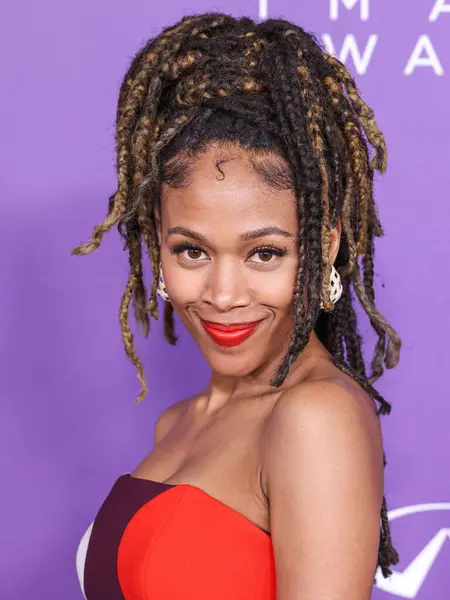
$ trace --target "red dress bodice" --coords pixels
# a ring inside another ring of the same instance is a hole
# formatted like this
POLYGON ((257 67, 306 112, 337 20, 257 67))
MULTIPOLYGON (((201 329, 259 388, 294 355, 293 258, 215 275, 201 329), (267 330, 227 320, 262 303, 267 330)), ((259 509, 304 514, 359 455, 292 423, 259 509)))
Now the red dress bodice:
POLYGON ((77 555, 77 568, 81 586, 87 600, 275 600, 275 571, 271 535, 235 510, 191 484, 169 484, 140 479, 125 474, 118 478, 80 544, 77 555))

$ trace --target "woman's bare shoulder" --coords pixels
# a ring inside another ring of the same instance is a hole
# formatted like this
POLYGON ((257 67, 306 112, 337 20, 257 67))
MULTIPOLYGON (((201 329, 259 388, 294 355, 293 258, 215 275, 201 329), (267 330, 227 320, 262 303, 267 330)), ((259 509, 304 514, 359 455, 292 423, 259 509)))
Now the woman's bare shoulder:
POLYGON ((320 376, 315 376, 292 386, 281 394, 271 411, 265 427, 265 441, 262 462, 262 471, 263 491, 267 495, 267 475, 266 454, 270 454, 271 443, 276 444, 277 435, 284 437, 284 428, 289 428, 293 422, 297 422, 300 429, 305 426, 312 430, 317 426, 344 427, 351 427, 356 431, 358 426, 362 427, 370 440, 376 455, 381 455, 382 449, 381 427, 379 418, 376 412, 377 407, 373 398, 354 380, 350 376, 332 369, 327 370, 320 376))
POLYGON ((368 427, 377 438, 380 433, 380 424, 375 400, 350 376, 336 369, 335 373, 327 372, 324 377, 320 377, 305 381, 284 392, 278 401, 275 412, 279 414, 287 414, 291 409, 297 413, 301 412, 309 415, 318 413, 322 415, 327 414, 332 418, 335 413, 342 411, 352 415, 356 419, 363 419, 368 427))
POLYGON ((156 446, 173 428, 179 421, 196 399, 196 396, 193 396, 177 401, 165 409, 158 418, 155 424, 154 442, 156 446))
POLYGON ((327 377, 295 385, 280 397, 272 411, 263 449, 262 466, 264 490, 270 506, 270 525, 277 569, 277 586, 291 598, 293 590, 317 590, 317 596, 326 597, 330 589, 340 589, 335 597, 344 598, 353 573, 358 573, 357 585, 359 597, 364 598, 374 572, 379 548, 380 518, 383 496, 383 457, 379 421, 366 397, 365 393, 342 377, 327 377), (307 555, 314 558, 305 562, 301 558, 307 555), (337 554, 345 559, 336 562, 337 554))
POLYGON ((369 393, 365 391, 357 381, 352 377, 327 360, 318 362, 317 368, 312 369, 308 377, 304 380, 290 387, 281 395, 279 404, 285 403, 308 401, 315 403, 326 398, 331 398, 336 397, 347 398, 347 403, 351 399, 368 411, 370 415, 375 415, 377 410, 377 406, 375 401, 369 393))

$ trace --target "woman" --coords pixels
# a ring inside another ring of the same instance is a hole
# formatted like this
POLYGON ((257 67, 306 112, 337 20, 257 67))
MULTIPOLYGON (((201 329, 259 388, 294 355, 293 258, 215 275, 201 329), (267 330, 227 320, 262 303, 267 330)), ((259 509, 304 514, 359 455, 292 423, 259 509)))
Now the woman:
POLYGON ((108 217, 94 229, 91 241, 74 249, 74 254, 87 254, 99 247, 103 234, 117 224, 129 252, 130 272, 119 313, 125 349, 136 367, 142 388, 138 402, 148 390, 127 318, 132 298, 136 319, 147 336, 150 316, 158 318, 157 293, 164 299, 165 337, 174 344, 173 310, 201 349, 211 368, 211 381, 201 393, 170 406, 157 420, 154 449, 132 472, 118 478, 80 545, 77 560, 81 584, 88 599, 191 599, 369 600, 377 566, 386 578, 399 557, 391 542, 383 484, 384 459, 379 415, 390 413, 390 406, 371 386, 386 368, 397 364, 401 340, 375 307, 373 280, 374 238, 383 234, 373 199, 373 173, 386 167, 385 140, 344 65, 321 50, 314 38, 292 23, 277 19, 260 23, 215 13, 185 18, 148 43, 136 54, 120 88, 116 126, 118 189, 110 199, 108 217), (366 373, 352 300, 352 287, 378 336, 370 373, 366 373), (153 268, 153 280, 148 301, 142 270, 142 239, 146 245, 153 268))

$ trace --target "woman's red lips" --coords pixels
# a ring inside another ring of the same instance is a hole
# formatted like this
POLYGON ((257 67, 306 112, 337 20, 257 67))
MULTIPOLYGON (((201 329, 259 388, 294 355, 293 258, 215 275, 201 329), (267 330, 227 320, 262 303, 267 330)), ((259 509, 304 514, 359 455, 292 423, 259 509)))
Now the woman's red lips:
POLYGON ((203 327, 212 338, 219 344, 223 346, 229 347, 238 345, 244 342, 255 330, 261 321, 257 321, 249 323, 243 323, 226 325, 207 321, 201 320, 203 327))

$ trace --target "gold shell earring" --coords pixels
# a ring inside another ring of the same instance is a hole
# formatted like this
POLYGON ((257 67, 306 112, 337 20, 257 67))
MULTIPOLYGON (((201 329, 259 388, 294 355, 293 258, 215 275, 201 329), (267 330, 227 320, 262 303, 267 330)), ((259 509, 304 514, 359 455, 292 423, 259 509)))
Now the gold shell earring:
MULTIPOLYGON (((330 295, 332 303, 335 305, 342 295, 343 289, 340 276, 333 264, 330 277, 330 295)), ((323 302, 320 303, 320 308, 323 309, 323 302)))
POLYGON ((164 301, 169 302, 170 300, 167 289, 165 283, 163 275, 162 266, 160 262, 159 267, 159 280, 158 284, 157 293, 164 301))

